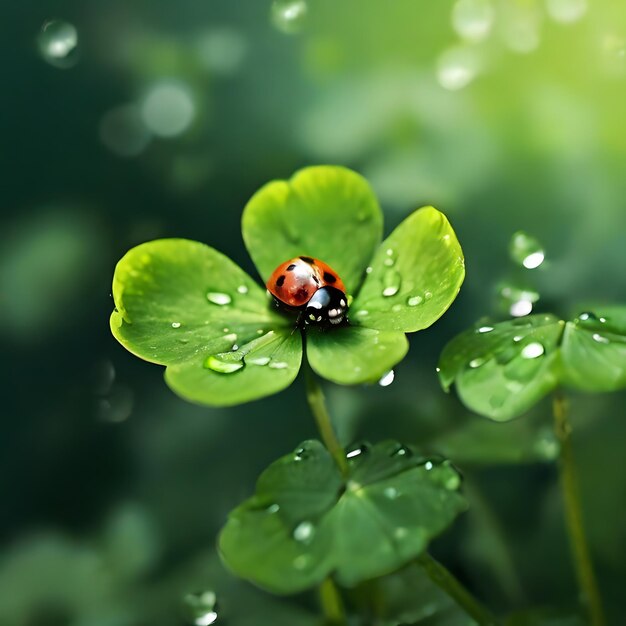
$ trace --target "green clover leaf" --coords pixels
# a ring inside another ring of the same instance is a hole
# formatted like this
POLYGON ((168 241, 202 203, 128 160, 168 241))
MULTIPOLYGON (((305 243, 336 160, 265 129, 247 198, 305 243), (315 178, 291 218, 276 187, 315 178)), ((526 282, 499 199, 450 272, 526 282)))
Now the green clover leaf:
POLYGON ((455 338, 443 349, 439 365, 440 382, 447 391, 454 382, 460 398, 470 409, 494 420, 507 421, 525 412, 547 394, 559 386, 587 392, 607 392, 626 387, 626 307, 614 307, 583 313, 571 321, 563 321, 552 315, 535 315, 496 324, 483 323, 477 328, 466 331, 455 338))
POLYGON ((246 402, 278 392, 291 384, 298 374, 304 350, 313 369, 323 377, 343 385, 376 381, 403 358, 409 348, 405 333, 423 329, 435 322, 454 301, 464 277, 462 250, 446 217, 431 207, 415 211, 382 243, 382 212, 368 182, 355 172, 337 166, 317 166, 301 170, 289 181, 274 181, 261 188, 246 205, 242 220, 243 239, 264 281, 281 262, 302 255, 320 258, 339 273, 354 301, 348 314, 350 325, 327 329, 308 327, 303 334, 296 327, 294 318, 278 310, 262 286, 221 253, 202 243, 180 239, 159 240, 141 244, 127 253, 117 264, 113 282, 115 309, 110 320, 113 334, 129 351, 145 360, 166 366, 165 382, 181 397, 205 405, 224 406, 246 402))
POLYGON ((219 539, 219 548, 226 565, 238 575, 274 592, 284 594, 295 593, 317 585, 332 573, 341 586, 352 587, 363 581, 394 571, 424 552, 430 540, 447 528, 466 507, 466 502, 458 491, 461 481, 458 473, 446 460, 431 460, 416 456, 411 448, 390 440, 373 446, 363 444, 348 454, 349 474, 344 479, 331 456, 319 441, 306 441, 294 452, 271 464, 259 478, 256 494, 232 511, 219 539))

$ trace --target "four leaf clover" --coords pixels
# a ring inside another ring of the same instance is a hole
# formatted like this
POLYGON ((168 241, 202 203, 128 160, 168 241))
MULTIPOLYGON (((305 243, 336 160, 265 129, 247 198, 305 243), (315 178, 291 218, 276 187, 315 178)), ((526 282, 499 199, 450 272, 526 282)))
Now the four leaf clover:
POLYGON ((148 361, 167 366, 165 377, 169 386, 183 398, 203 404, 221 406, 238 404, 273 394, 289 386, 298 375, 304 350, 312 369, 322 377, 343 385, 374 382, 404 358, 409 346, 405 333, 426 329, 444 313, 456 297, 465 275, 463 253, 446 216, 430 206, 411 213, 381 244, 383 221, 379 204, 367 181, 356 173, 338 166, 315 166, 298 171, 291 180, 270 182, 255 194, 244 209, 241 231, 247 248, 264 283, 281 262, 302 255, 318 258, 331 266, 343 280, 350 299, 349 324, 336 328, 307 327, 304 334, 296 328, 294 316, 280 311, 264 288, 223 254, 202 243, 181 239, 163 239, 142 244, 129 251, 117 265, 113 282, 114 311, 111 318, 112 333, 130 352, 148 361))

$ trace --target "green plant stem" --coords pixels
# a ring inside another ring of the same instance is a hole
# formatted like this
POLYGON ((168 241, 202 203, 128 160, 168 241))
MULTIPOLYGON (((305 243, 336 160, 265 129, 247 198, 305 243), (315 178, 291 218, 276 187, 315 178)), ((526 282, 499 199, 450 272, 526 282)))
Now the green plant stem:
POLYGON ((328 624, 337 625, 342 625, 346 624, 346 619, 345 612, 341 596, 333 580, 329 577, 322 582, 319 589, 320 602, 325 619, 328 624))
POLYGON ((306 394, 308 403, 313 414, 322 439, 327 449, 334 459, 343 476, 347 476, 348 472, 348 464, 346 458, 345 452, 339 441, 333 428, 330 416, 327 410, 323 392, 315 376, 307 362, 304 367, 306 382, 306 394))
POLYGON ((553 397, 554 430, 561 447, 559 462, 559 476, 564 503, 565 519, 569 536, 580 592, 592 626, 604 626, 605 620, 601 597, 599 591, 584 529, 580 496, 571 437, 572 429, 568 417, 566 399, 560 391, 556 391, 553 397))
POLYGON ((426 552, 418 557, 417 562, 424 570, 431 580, 445 592, 470 616, 481 626, 497 626, 498 622, 494 615, 475 598, 445 567, 426 552))

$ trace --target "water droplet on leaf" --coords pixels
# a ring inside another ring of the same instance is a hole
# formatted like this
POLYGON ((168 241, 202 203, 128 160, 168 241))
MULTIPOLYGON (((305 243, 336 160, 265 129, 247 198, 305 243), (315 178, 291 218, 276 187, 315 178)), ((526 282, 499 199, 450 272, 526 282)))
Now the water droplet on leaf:
POLYGON ((273 369, 284 369, 288 368, 288 363, 279 361, 270 361, 269 363, 269 367, 273 369))
POLYGON ((396 295, 400 289, 401 285, 401 276, 397 271, 393 270, 389 270, 384 274, 383 283, 383 287, 382 296, 388 297, 396 295))
POLYGON ((227 294, 219 292, 207 292, 207 299, 212 303, 220 306, 230 304, 232 300, 231 296, 227 294))
POLYGON ((610 343, 608 338, 605 337, 595 332, 592 336, 593 340, 599 343, 606 344, 610 343))
POLYGON ((394 370, 390 370, 380 378, 378 384, 383 387, 386 387, 392 384, 394 380, 395 376, 395 374, 394 370))
POLYGON ((249 358, 246 358, 246 363, 249 364, 262 366, 266 365, 270 363, 270 357, 253 357, 249 358))
POLYGON ((363 444, 346 453, 346 458, 351 459, 358 457, 367 453, 369 449, 367 445, 363 444))
POLYGON ((386 487, 383 492, 386 497, 392 500, 397 498, 399 494, 398 493, 397 489, 393 487, 386 487))
POLYGON ((483 358, 474 358, 476 359, 472 359, 469 363, 469 367, 473 369, 477 368, 484 364, 487 360, 483 358))
POLYGON ((238 293, 243 294, 247 294, 249 290, 247 286, 245 285, 241 285, 237 287, 237 289, 238 293))
POLYGON ((544 347, 541 343, 537 342, 533 342, 528 344, 522 349, 521 354, 522 358, 529 359, 533 359, 539 357, 543 355, 545 351, 544 347))
POLYGON ((181 323, 179 322, 172 322, 171 325, 172 328, 177 329, 181 327, 181 323))
POLYGON ((481 333, 486 333, 490 332, 494 330, 494 328, 490 326, 482 326, 478 328, 476 332, 481 333))
POLYGON ((423 301, 422 297, 418 296, 412 296, 407 299, 407 305, 413 307, 418 305, 423 301))
POLYGON ((204 367, 218 373, 225 374, 233 373, 244 368, 244 364, 243 360, 233 360, 232 358, 228 359, 225 355, 211 355, 205 360, 204 367))
POLYGON ((295 527, 293 534, 294 540, 307 543, 313 539, 315 532, 315 528, 313 524, 309 521, 304 521, 299 524, 295 527))

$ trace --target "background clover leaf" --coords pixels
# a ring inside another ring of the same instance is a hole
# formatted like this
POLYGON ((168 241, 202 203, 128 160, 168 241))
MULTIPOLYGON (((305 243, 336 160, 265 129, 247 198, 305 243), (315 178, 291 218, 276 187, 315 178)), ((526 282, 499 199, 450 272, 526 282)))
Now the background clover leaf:
POLYGON ((626 310, 622 307, 614 307, 594 312, 583 313, 572 321, 565 322, 552 315, 536 315, 491 325, 487 323, 459 335, 446 346, 441 356, 439 366, 441 384, 447 389, 454 383, 460 398, 471 409, 492 419, 505 421, 524 413, 548 393, 560 385, 583 391, 599 392, 616 390, 626 385, 626 310))
POLYGON ((348 454, 350 469, 347 479, 343 480, 331 456, 319 442, 309 441, 270 466, 259 479, 256 494, 233 511, 220 536, 219 545, 224 561, 235 573, 277 593, 294 593, 316 585, 332 573, 340 584, 351 587, 363 581, 395 570, 423 552, 431 539, 445 529, 466 506, 464 498, 458 493, 461 477, 447 461, 425 459, 414 455, 412 449, 390 440, 374 446, 363 445, 348 454))
POLYGON ((339 166, 315 166, 300 170, 288 181, 276 181, 266 184, 249 200, 242 217, 242 231, 245 244, 264 282, 280 263, 301 255, 316 257, 330 265, 343 280, 349 293, 353 293, 361 283, 364 271, 382 237, 382 213, 369 183, 357 173, 339 166))
POLYGON ((403 221, 380 246, 373 260, 364 283, 351 308, 350 319, 352 323, 381 330, 392 330, 413 332, 426 328, 435 322, 448 308, 457 296, 465 275, 463 253, 450 223, 442 213, 431 207, 426 207, 416 211, 403 221))
POLYGON ((307 358, 314 371, 324 378, 336 383, 347 385, 376 381, 400 361, 408 351, 408 342, 405 333, 394 331, 381 331, 367 328, 351 327, 343 327, 326 331, 312 328, 307 331, 307 358))
POLYGON ((113 292, 116 308, 111 317, 111 328, 114 335, 130 352, 146 360, 167 366, 166 381, 173 390, 186 399, 211 405, 231 405, 265 396, 285 388, 294 380, 299 369, 302 351, 300 333, 293 333, 293 325, 269 306, 264 290, 231 260, 208 246, 190 240, 171 239, 154 241, 134 247, 117 264, 113 284, 113 292))

